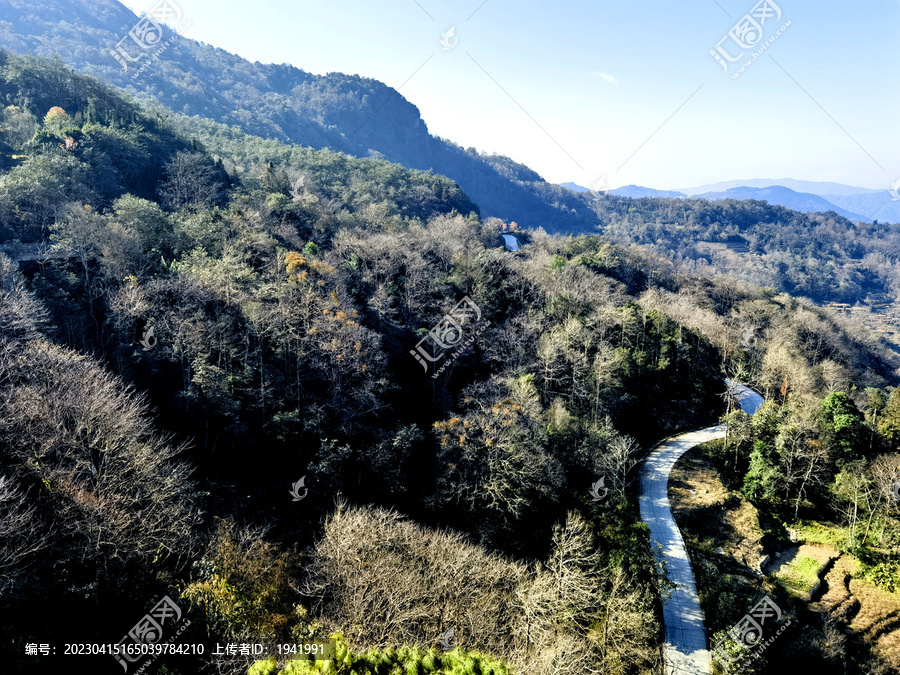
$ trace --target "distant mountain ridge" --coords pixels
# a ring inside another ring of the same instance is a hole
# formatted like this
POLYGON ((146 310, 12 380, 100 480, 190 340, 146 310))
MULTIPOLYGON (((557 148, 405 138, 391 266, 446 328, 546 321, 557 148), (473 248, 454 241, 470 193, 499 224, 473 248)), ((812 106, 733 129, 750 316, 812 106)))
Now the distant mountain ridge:
POLYGON ((806 193, 826 197, 878 193, 879 190, 858 187, 830 182, 807 181, 788 178, 781 179, 757 179, 724 181, 713 184, 690 188, 679 189, 679 192, 692 196, 715 192, 723 192, 737 187, 764 188, 778 186, 785 187, 799 193, 806 193))
POLYGON ((338 73, 317 76, 290 65, 255 64, 227 51, 186 38, 165 27, 158 43, 168 45, 150 64, 147 53, 126 71, 110 53, 139 19, 116 0, 0 0, 0 48, 46 56, 59 55, 79 72, 95 75, 138 96, 152 97, 175 112, 209 118, 220 123, 240 126, 246 133, 319 149, 328 148, 360 157, 377 156, 413 169, 433 170, 454 180, 481 207, 482 215, 514 220, 524 227, 543 227, 550 232, 595 232, 599 221, 587 198, 545 182, 535 171, 506 157, 482 154, 431 135, 417 108, 394 89, 377 80, 338 73), (149 66, 137 75, 141 65, 149 66))
MULTIPOLYGON (((679 198, 687 196, 681 192, 661 190, 634 185, 630 185, 619 188, 608 190, 608 193, 613 195, 631 198, 679 198)), ((572 182, 560 183, 560 186, 578 193, 592 193, 591 189, 572 182)))
MULTIPOLYGON (((832 204, 832 210, 854 220, 900 223, 900 202, 891 193, 887 185, 881 190, 828 182, 815 182, 786 178, 782 179, 756 179, 728 181, 680 190, 683 194, 708 198, 718 198, 709 195, 721 195, 737 188, 750 188, 761 189, 777 187, 783 187, 801 195, 807 195, 806 199, 812 207, 822 206, 809 199, 809 195, 820 197, 832 204)), ((790 195, 783 195, 784 201, 770 201, 792 208, 805 211, 822 209, 816 208, 808 209, 803 207, 803 202, 790 195)), ((730 193, 736 198, 753 198, 735 196, 741 193, 730 193)), ((778 195, 771 195, 771 199, 780 199, 778 195)))
POLYGON ((611 190, 610 193, 614 195, 632 198, 682 198, 686 196, 682 193, 677 191, 660 190, 633 185, 631 185, 611 190))
MULTIPOLYGON (((728 199, 749 200, 762 200, 774 205, 780 205, 803 213, 832 211, 851 221, 873 222, 872 213, 878 215, 880 209, 882 220, 888 220, 888 215, 896 211, 896 220, 900 221, 900 203, 894 211, 882 207, 891 200, 889 193, 833 183, 818 183, 783 178, 784 182, 797 187, 809 186, 833 194, 828 198, 816 193, 803 192, 769 180, 752 180, 744 182, 730 181, 678 191, 662 190, 635 185, 631 185, 609 190, 609 194, 633 199, 648 198, 698 198, 710 200, 728 199)), ((562 183, 562 187, 581 193, 590 192, 588 188, 572 183, 562 183)))
POLYGON ((579 193, 587 193, 591 191, 589 188, 580 185, 573 182, 566 182, 559 184, 561 188, 562 187, 573 191, 579 193))
POLYGON ((774 205, 781 205, 794 210, 807 213, 812 212, 825 212, 832 211, 852 221, 859 221, 868 222, 872 220, 859 214, 853 213, 841 208, 832 202, 814 194, 799 193, 782 186, 772 186, 763 188, 743 187, 732 188, 722 192, 713 192, 696 195, 701 198, 713 200, 722 199, 754 199, 763 200, 774 205))

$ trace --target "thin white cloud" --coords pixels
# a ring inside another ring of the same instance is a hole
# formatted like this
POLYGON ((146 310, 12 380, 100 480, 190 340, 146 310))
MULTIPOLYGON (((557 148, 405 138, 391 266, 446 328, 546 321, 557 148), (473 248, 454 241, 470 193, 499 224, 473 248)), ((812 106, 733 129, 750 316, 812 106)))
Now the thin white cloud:
POLYGON ((607 73, 598 72, 595 74, 610 84, 618 86, 618 82, 615 77, 607 73))

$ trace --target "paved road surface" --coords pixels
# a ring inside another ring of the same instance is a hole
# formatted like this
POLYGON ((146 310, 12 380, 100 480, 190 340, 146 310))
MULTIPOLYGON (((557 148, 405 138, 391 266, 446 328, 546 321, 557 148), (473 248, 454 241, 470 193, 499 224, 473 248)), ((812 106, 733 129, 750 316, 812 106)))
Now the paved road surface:
MULTIPOLYGON (((694 446, 725 436, 725 425, 719 425, 679 435, 665 441, 650 454, 641 469, 639 503, 642 520, 649 525, 651 542, 656 556, 666 562, 669 578, 676 585, 670 597, 663 606, 666 641, 664 648, 667 675, 710 675, 711 665, 703 614, 696 588, 695 580, 680 532, 672 515, 667 493, 669 475, 676 461, 694 446)), ((763 401, 762 397, 748 388, 726 381, 745 412, 754 414, 763 401)))
POLYGON ((764 401, 763 397, 759 394, 746 386, 737 384, 729 380, 725 380, 726 384, 731 390, 741 406, 742 410, 752 416, 758 409, 764 401))

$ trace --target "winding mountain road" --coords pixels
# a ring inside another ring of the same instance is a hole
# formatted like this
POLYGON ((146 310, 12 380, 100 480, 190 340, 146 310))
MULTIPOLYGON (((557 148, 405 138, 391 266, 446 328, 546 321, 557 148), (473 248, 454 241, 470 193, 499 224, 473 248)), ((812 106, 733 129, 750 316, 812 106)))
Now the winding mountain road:
MULTIPOLYGON (((641 468, 639 503, 642 520, 649 525, 651 545, 658 560, 666 562, 669 579, 675 584, 671 596, 663 603, 663 615, 666 638, 664 649, 667 675, 710 675, 711 665, 703 614, 698 595, 694 576, 681 534, 673 517, 667 493, 669 475, 677 460, 695 446, 725 436, 726 425, 718 425, 696 431, 688 432, 665 440, 651 452, 641 468)), ((753 415, 764 400, 761 396, 747 387, 726 381, 744 412, 753 415)))

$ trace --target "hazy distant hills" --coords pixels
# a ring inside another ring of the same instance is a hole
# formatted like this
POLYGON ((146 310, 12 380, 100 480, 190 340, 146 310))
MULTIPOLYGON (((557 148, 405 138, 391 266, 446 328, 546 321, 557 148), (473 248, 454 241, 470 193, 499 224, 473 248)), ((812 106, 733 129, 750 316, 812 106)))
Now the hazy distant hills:
MULTIPOLYGON (((631 198, 678 198, 686 196, 683 192, 660 190, 634 185, 608 190, 608 194, 631 198)), ((561 183, 560 186, 578 193, 591 193, 590 189, 572 182, 561 183)))
POLYGON ((884 190, 878 190, 828 182, 815 182, 784 178, 780 179, 757 179, 730 181, 679 190, 682 194, 713 199, 728 197, 743 199, 764 199, 770 203, 806 212, 832 210, 852 220, 900 223, 900 201, 894 199, 886 185, 884 190), (758 192, 753 197, 750 189, 782 188, 766 196, 758 192))
POLYGON ((561 188, 562 187, 578 193, 586 193, 590 192, 590 189, 572 182, 566 182, 559 184, 561 188))
POLYGON ((880 192, 878 190, 856 187, 837 183, 806 181, 787 178, 780 179, 757 179, 725 181, 713 184, 690 188, 679 189, 679 192, 689 195, 700 195, 713 192, 721 192, 739 187, 762 188, 777 186, 784 187, 799 193, 807 193, 825 197, 863 194, 880 192))
MULTIPOLYGON (((632 198, 672 198, 695 197, 712 200, 724 199, 761 200, 805 213, 832 211, 852 221, 900 223, 900 200, 895 199, 888 190, 876 190, 834 183, 805 181, 787 178, 778 180, 760 179, 728 181, 675 191, 656 189, 633 185, 610 190, 609 194, 632 198)), ((565 183, 561 186, 577 192, 591 192, 588 188, 572 183, 565 183)))
POLYGON ((900 223, 900 202, 887 191, 868 194, 851 195, 830 197, 829 201, 847 210, 862 214, 869 220, 875 220, 879 222, 900 223))
POLYGON ((685 196, 683 193, 675 191, 658 190, 634 185, 631 185, 609 191, 614 195, 633 198, 676 198, 685 196))
POLYGON ((818 195, 805 193, 800 193, 783 186, 773 186, 764 188, 746 187, 736 187, 720 192, 708 192, 696 196, 711 200, 722 199, 751 199, 762 200, 774 205, 781 205, 800 212, 825 212, 832 211, 852 221, 862 221, 867 222, 872 220, 864 216, 842 209, 832 202, 818 195))

